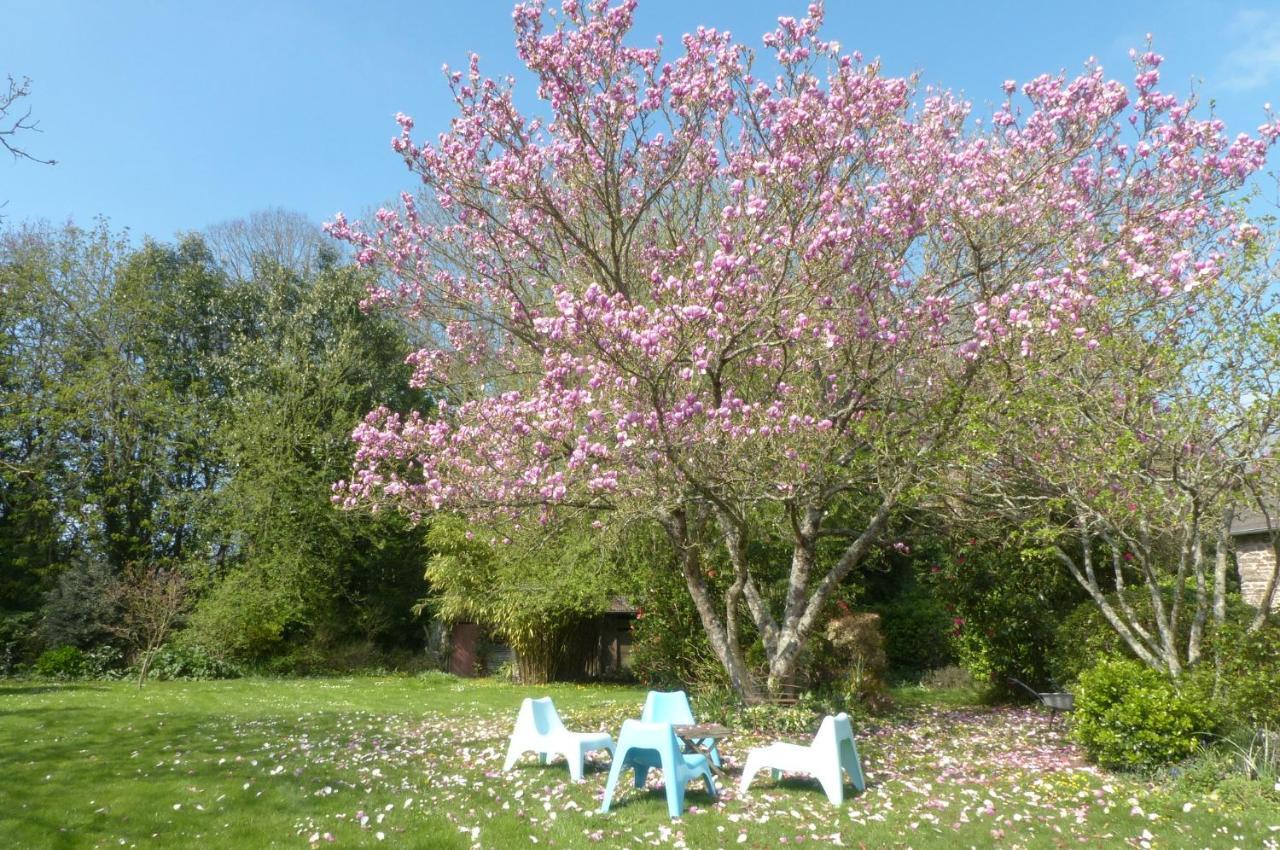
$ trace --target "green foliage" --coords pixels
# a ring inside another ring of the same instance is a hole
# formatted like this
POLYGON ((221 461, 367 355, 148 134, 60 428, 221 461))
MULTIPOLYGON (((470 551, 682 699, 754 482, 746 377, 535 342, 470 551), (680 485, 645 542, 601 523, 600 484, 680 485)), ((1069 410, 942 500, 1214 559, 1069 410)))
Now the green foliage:
POLYGON ((234 665, 217 658, 198 645, 166 645, 159 650, 152 661, 148 674, 148 678, 161 679, 208 680, 238 678, 241 674, 240 669, 234 665))
POLYGON ((424 532, 393 513, 376 515, 336 510, 328 499, 332 482, 348 474, 353 450, 349 436, 365 410, 384 402, 400 410, 419 402, 407 386, 404 331, 388 320, 359 310, 364 281, 351 270, 328 268, 312 280, 300 280, 283 269, 243 287, 262 326, 232 346, 227 355, 236 378, 229 395, 234 409, 218 436, 234 472, 210 503, 210 524, 225 530, 220 543, 230 568, 210 576, 210 590, 191 620, 202 641, 217 653, 251 660, 304 643, 332 646, 369 639, 386 648, 414 646, 422 637, 410 609, 423 591, 424 532))
POLYGON ((1214 637, 1213 650, 1221 660, 1221 687, 1226 710, 1232 719, 1247 726, 1251 732, 1258 729, 1280 730, 1280 625, 1269 623, 1251 635, 1239 622, 1226 624, 1214 637))
POLYGON ((124 652, 118 647, 111 644, 101 644, 90 648, 84 652, 85 670, 85 678, 114 680, 123 678, 129 674, 126 665, 124 652))
MULTIPOLYGON (((618 565, 620 589, 638 610, 633 626, 629 668, 637 680, 662 690, 684 689, 696 684, 707 689, 728 683, 724 669, 713 653, 667 536, 657 525, 637 523, 625 529, 613 542, 613 559, 618 565)), ((713 587, 721 579, 719 564, 708 564, 706 579, 713 587)))
POLYGON ((350 432, 366 410, 383 403, 399 410, 425 405, 409 384, 403 353, 410 346, 403 325, 359 309, 365 278, 317 251, 298 273, 255 255, 242 266, 254 274, 233 280, 198 237, 136 247, 102 222, 94 228, 32 228, 0 235, 0 564, 0 611, 31 611, 45 603, 41 640, 47 645, 93 645, 104 639, 110 612, 92 612, 96 578, 123 575, 132 564, 181 563, 202 579, 201 626, 216 653, 253 658, 303 642, 330 644, 371 639, 386 647, 420 645, 422 633, 410 610, 422 593, 423 535, 402 518, 339 512, 329 502, 330 486, 351 468, 350 432))
POLYGON ((927 671, 948 665, 955 659, 950 639, 953 621, 944 604, 927 584, 911 579, 900 593, 886 602, 872 607, 880 614, 886 653, 890 670, 900 678, 914 678, 927 671))
MULTIPOLYGON (((1130 654, 1124 642, 1107 622, 1097 604, 1090 599, 1076 605, 1056 626, 1052 644, 1046 658, 1047 671, 1053 679, 1065 687, 1076 681, 1083 672, 1093 667, 1104 657, 1130 654)), ((1150 610, 1150 602, 1140 590, 1133 589, 1126 592, 1126 599, 1138 609, 1150 610)), ((1108 598, 1114 602, 1116 595, 1110 594, 1108 598)))
POLYGON ((475 621, 516 651, 522 682, 537 683, 548 681, 570 643, 571 631, 607 609, 616 581, 608 547, 593 528, 581 524, 553 525, 544 530, 512 529, 502 533, 513 535, 502 542, 494 531, 476 533, 455 517, 440 517, 433 521, 426 543, 435 553, 428 563, 426 573, 434 594, 424 603, 447 621, 475 621))
POLYGON ((1015 545, 996 545, 970 540, 939 561, 936 572, 928 573, 931 588, 953 615, 951 642, 959 662, 979 680, 1000 687, 1010 675, 1038 684, 1048 679, 1047 654, 1051 648, 1060 611, 1071 609, 1081 592, 1052 560, 1035 549, 1022 550, 1015 545))
POLYGON ((1139 662, 1121 658, 1109 658, 1102 661, 1080 675, 1076 688, 1072 734, 1093 760, 1105 767, 1130 770, 1151 768, 1183 759, 1196 752, 1202 739, 1216 730, 1218 719, 1208 691, 1196 681, 1183 681, 1180 689, 1167 677, 1139 662))
POLYGON ((212 648, 215 652, 231 658, 249 660, 270 654, 280 648, 290 624, 301 619, 300 605, 285 571, 266 569, 260 562, 255 568, 248 567, 236 568, 215 584, 200 601, 189 619, 187 631, 193 641, 212 648))
POLYGON ((35 662, 33 672, 39 677, 58 679, 83 679, 88 673, 89 669, 85 653, 75 646, 61 646, 44 651, 35 662))
MULTIPOLYGON (((1132 652, 1106 620, 1097 604, 1090 599, 1076 605, 1056 626, 1051 648, 1045 657, 1050 676, 1065 687, 1077 679, 1082 672, 1098 663, 1104 657, 1118 655, 1132 657, 1132 652)), ((1238 595, 1229 595, 1227 599, 1227 631, 1210 645, 1204 646, 1205 656, 1220 652, 1223 658, 1232 657, 1243 634, 1242 627, 1230 625, 1246 620, 1251 614, 1238 595)), ((1133 613, 1136 621, 1151 633, 1156 633, 1150 593, 1144 588, 1132 587, 1125 590, 1124 601, 1133 613)), ((1182 601, 1187 615, 1180 619, 1175 645, 1186 646, 1195 604, 1193 590, 1188 590, 1182 601)), ((1166 584, 1161 590, 1166 608, 1172 604, 1173 590, 1166 584)), ((1113 607, 1120 607, 1120 595, 1112 591, 1105 596, 1113 607)))
POLYGON ((37 621, 36 613, 32 611, 0 611, 0 676, 12 675, 16 671, 18 664, 29 657, 30 646, 33 642, 34 627, 37 621))
POLYGON ((61 574, 54 589, 47 596, 42 610, 38 633, 41 643, 49 648, 67 645, 87 647, 111 640, 113 627, 119 620, 122 612, 114 591, 118 579, 108 564, 97 559, 78 563, 61 574))
POLYGON ((253 667, 255 672, 263 675, 289 677, 308 677, 332 675, 387 674, 415 674, 432 669, 437 662, 427 653, 400 648, 384 649, 369 641, 355 641, 331 645, 301 643, 287 647, 284 651, 263 660, 253 667))

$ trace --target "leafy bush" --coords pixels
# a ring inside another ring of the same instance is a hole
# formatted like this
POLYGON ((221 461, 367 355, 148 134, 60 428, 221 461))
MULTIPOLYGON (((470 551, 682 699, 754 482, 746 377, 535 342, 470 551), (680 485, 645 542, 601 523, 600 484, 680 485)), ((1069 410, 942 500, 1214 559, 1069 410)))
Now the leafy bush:
POLYGON ((33 639, 36 616, 34 612, 26 611, 0 611, 0 676, 11 676, 17 671, 18 664, 29 657, 28 652, 33 639))
POLYGON ((1228 624, 1214 637, 1214 648, 1222 663, 1222 675, 1221 684, 1226 708, 1231 718, 1253 730, 1261 728, 1280 729, 1280 625, 1271 624, 1250 635, 1238 624, 1228 624))
POLYGON ((1053 644, 1058 619, 1055 612, 1071 608, 1082 593, 1046 553, 1013 545, 997 545, 971 540, 943 558, 928 577, 934 591, 948 607, 953 619, 951 642, 959 662, 979 680, 1003 689, 1009 675, 1030 681, 1044 681, 1047 677, 1047 655, 1053 644))
POLYGON ((260 659, 279 650, 288 626, 299 618, 298 602, 289 596, 288 588, 271 582, 265 570, 237 569, 229 574, 199 601, 189 620, 188 633, 192 640, 221 655, 240 660, 260 659))
POLYGON ((39 656, 34 666, 34 672, 40 677, 66 680, 84 678, 88 671, 88 664, 84 652, 73 646, 61 646, 46 651, 39 656))
MULTIPOLYGON (((1096 603, 1086 599, 1074 607, 1056 626, 1051 648, 1046 657, 1048 674, 1065 686, 1076 680, 1080 673, 1096 664, 1104 657, 1116 655, 1132 656, 1131 651, 1106 620, 1096 603)), ((1124 602, 1134 613, 1138 621, 1152 634, 1157 632, 1149 590, 1139 587, 1131 587, 1125 590, 1124 602)), ((1252 617, 1252 612, 1241 600, 1238 594, 1227 596, 1227 620, 1230 625, 1252 617)), ((1229 657, 1237 651, 1232 643, 1238 643, 1244 634, 1237 625, 1227 628, 1233 636, 1226 645, 1219 639, 1218 643, 1229 657)), ((1186 646, 1192 618, 1189 613, 1180 619, 1179 633, 1175 639, 1175 645, 1186 646)), ((1193 588, 1188 588, 1182 602, 1185 611, 1192 612, 1196 604, 1193 588)), ((1167 582, 1161 589, 1166 607, 1173 603, 1172 587, 1167 582)), ((1119 608, 1120 595, 1113 592, 1105 595, 1110 604, 1119 608)), ((1212 650, 1207 642, 1204 648, 1207 655, 1212 650)))
POLYGON ((840 614, 829 621, 825 633, 826 639, 844 660, 843 678, 840 683, 850 700, 866 704, 874 710, 887 701, 887 690, 884 679, 887 668, 887 659, 884 648, 884 639, 880 629, 880 615, 868 612, 853 612, 845 608, 840 614))
POLYGON ((109 644, 102 644, 91 648, 84 653, 85 669, 85 676, 94 679, 121 679, 127 674, 124 654, 122 650, 116 646, 109 644))
POLYGON ((1150 768, 1184 759, 1196 752, 1203 736, 1212 732, 1217 725, 1216 713, 1207 693, 1193 677, 1181 683, 1182 691, 1167 677, 1141 663, 1123 658, 1108 658, 1081 674, 1077 683, 1073 735, 1093 760, 1105 767, 1130 770, 1150 768))
POLYGON ((238 667, 214 656, 202 647, 166 645, 159 650, 152 661, 148 674, 149 678, 164 679, 207 680, 236 678, 242 675, 238 667))
MULTIPOLYGON (((1129 653, 1120 637, 1107 622, 1095 601, 1088 600, 1077 605, 1057 624, 1051 648, 1047 654, 1046 665, 1048 676, 1065 687, 1075 682, 1083 672, 1093 667, 1103 658, 1129 653)), ((1148 611, 1151 603, 1144 592, 1134 589, 1126 594, 1127 599, 1137 612, 1144 604, 1148 611)), ((1113 605, 1116 601, 1116 594, 1108 594, 1113 605)))
POLYGON ((945 666, 954 661, 955 657, 948 637, 953 625, 952 617, 938 598, 929 588, 913 580, 900 595, 885 603, 873 607, 881 616, 885 652, 890 669, 900 678, 912 678, 926 671, 945 666))

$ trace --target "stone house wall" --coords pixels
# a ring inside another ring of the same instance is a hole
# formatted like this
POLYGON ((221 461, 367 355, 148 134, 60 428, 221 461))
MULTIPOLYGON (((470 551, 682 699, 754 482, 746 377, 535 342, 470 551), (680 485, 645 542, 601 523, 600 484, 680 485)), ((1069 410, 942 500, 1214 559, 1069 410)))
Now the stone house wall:
MULTIPOLYGON (((1248 534, 1237 536, 1234 542, 1237 564, 1241 582, 1241 592, 1244 602, 1256 607, 1261 604, 1262 597, 1274 567, 1275 557, 1267 534, 1248 534)), ((1273 600, 1273 610, 1280 610, 1280 590, 1273 600)))

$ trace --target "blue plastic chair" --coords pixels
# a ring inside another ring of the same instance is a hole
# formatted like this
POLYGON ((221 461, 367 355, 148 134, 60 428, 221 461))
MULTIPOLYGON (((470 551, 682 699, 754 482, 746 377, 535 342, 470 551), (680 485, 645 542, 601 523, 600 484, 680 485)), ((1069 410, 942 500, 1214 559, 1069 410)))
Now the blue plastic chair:
MULTIPOLYGON (((642 722, 658 722, 676 725, 692 725, 696 723, 687 695, 684 691, 665 692, 649 691, 646 698, 641 717, 642 722)), ((698 744, 708 749, 711 761, 717 768, 723 765, 714 738, 698 740, 698 744)))
POLYGON ((608 813, 613 798, 617 782, 623 770, 629 767, 634 770, 634 788, 644 788, 650 768, 662 770, 669 814, 672 819, 682 816, 686 787, 693 779, 702 778, 713 801, 718 795, 707 757, 700 754, 683 753, 670 723, 661 722, 651 723, 629 719, 623 723, 600 810, 608 813))

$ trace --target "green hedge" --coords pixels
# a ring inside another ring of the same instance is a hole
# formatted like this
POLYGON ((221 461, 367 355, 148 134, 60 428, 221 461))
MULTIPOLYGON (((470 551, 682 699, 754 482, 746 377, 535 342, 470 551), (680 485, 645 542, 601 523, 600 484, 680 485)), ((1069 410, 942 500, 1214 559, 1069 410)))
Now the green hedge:
POLYGON ((1122 658, 1106 658, 1079 676, 1075 692, 1076 700, 1072 735, 1093 761, 1105 767, 1130 770, 1146 769, 1181 760, 1196 752, 1202 739, 1218 727, 1218 715, 1207 689, 1201 687, 1194 677, 1177 684, 1162 674, 1136 661, 1122 658))

